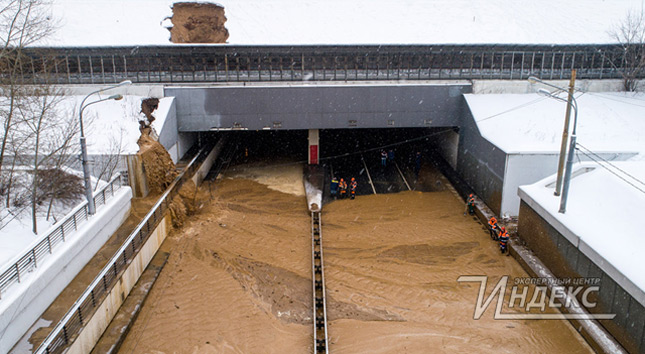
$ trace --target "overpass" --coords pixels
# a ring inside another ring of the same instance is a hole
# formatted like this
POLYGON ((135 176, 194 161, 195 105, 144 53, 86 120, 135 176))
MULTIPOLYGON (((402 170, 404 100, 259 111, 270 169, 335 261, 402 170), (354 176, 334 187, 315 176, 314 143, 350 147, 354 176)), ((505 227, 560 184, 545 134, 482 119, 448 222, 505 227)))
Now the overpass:
POLYGON ((623 70, 629 66, 629 60, 625 60, 625 50, 618 45, 495 45, 348 45, 256 46, 222 45, 95 47, 32 48, 24 51, 22 73, 26 81, 31 83, 94 84, 115 83, 127 78, 136 83, 198 83, 273 81, 343 81, 388 80, 441 80, 450 79, 471 80, 480 79, 522 80, 532 75, 545 79, 567 79, 574 68, 579 79, 598 79, 621 78, 623 70))

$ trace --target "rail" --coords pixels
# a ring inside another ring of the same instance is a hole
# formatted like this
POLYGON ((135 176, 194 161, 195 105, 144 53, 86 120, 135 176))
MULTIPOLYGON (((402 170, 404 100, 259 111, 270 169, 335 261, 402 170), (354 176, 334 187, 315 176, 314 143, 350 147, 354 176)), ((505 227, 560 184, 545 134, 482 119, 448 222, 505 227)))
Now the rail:
MULTIPOLYGON (((477 79, 520 80, 535 76, 545 79, 568 79, 572 69, 576 69, 578 79, 623 78, 623 72, 632 72, 635 68, 625 56, 626 51, 619 44, 589 45, 334 45, 302 46, 249 46, 215 45, 60 48, 30 48, 24 51, 24 64, 21 68, 24 82, 38 84, 101 84, 116 83, 126 79, 139 83, 251 82, 260 81, 341 81, 386 80, 442 80, 446 79, 473 80, 477 79)), ((643 70, 635 72, 638 77, 645 77, 643 70)))
POLYGON ((172 200, 178 193, 183 183, 189 179, 199 166, 213 145, 203 146, 182 172, 172 183, 109 261, 99 274, 77 300, 68 312, 36 350, 35 353, 63 353, 67 346, 71 344, 86 322, 101 304, 117 282, 123 272, 138 253, 162 219, 169 208, 172 200))
MULTIPOLYGON (((31 248, 18 257, 15 262, 11 262, 2 269, 0 273, 0 299, 2 299, 2 294, 6 292, 9 287, 15 283, 21 283, 23 275, 36 269, 42 262, 53 254, 56 247, 62 243, 66 242, 81 225, 90 218, 88 211, 87 201, 84 201, 76 207, 74 211, 68 214, 64 219, 57 223, 57 226, 45 235, 31 248)), ((105 204, 122 186, 122 176, 118 174, 110 180, 108 184, 100 188, 94 195, 95 205, 98 207, 105 204)))
POLYGON ((311 212, 312 243, 312 268, 313 290, 313 320, 314 326, 313 330, 314 336, 314 353, 319 354, 329 354, 328 342, 327 320, 325 286, 323 263, 321 216, 321 212, 311 212))

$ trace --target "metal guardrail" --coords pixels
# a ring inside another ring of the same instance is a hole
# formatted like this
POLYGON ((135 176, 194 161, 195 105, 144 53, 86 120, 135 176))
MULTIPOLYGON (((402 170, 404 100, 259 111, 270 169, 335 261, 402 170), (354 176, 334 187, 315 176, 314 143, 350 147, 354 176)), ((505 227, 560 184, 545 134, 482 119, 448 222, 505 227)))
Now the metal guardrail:
POLYGON ((627 67, 624 50, 619 44, 587 45, 499 45, 364 45, 268 46, 205 45, 66 48, 30 48, 24 51, 27 58, 22 69, 25 82, 61 84, 99 84, 116 83, 126 79, 139 83, 251 82, 259 81, 323 81, 483 79, 522 80, 534 75, 543 79, 569 79, 571 70, 576 68, 578 79, 622 78, 623 65, 627 67))
POLYGON ((34 353, 62 353, 70 345, 81 330, 115 285, 123 272, 138 253, 162 219, 169 208, 172 200, 178 194, 182 184, 192 176, 206 156, 212 145, 205 145, 196 155, 176 178, 143 219, 115 253, 99 274, 78 299, 34 353))
MULTIPOLYGON (((55 250, 55 247, 64 242, 71 236, 73 237, 73 232, 89 218, 87 207, 87 200, 78 205, 75 211, 67 216, 60 222, 56 228, 48 232, 34 247, 27 251, 15 261, 4 267, 0 273, 0 299, 9 287, 16 282, 20 283, 23 275, 34 270, 45 259, 52 255, 55 250)), ((121 176, 119 173, 106 185, 99 189, 95 194, 93 198, 97 207, 105 204, 122 185, 121 176)))

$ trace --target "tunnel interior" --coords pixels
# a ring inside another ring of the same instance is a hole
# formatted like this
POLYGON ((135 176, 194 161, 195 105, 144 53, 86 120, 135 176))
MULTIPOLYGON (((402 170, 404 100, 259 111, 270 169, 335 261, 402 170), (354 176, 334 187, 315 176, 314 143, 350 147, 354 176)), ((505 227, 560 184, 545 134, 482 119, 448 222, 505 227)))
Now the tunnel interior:
MULTIPOLYGON (((357 182, 356 195, 394 193, 409 190, 419 190, 430 191, 437 190, 444 181, 440 173, 432 166, 432 162, 438 158, 437 147, 442 144, 441 134, 452 128, 390 128, 368 129, 325 129, 319 131, 319 163, 323 167, 326 181, 330 181, 332 177, 341 178, 349 182, 353 177, 357 182), (383 152, 385 156, 385 162, 382 157, 383 152), (421 169, 423 176, 419 176, 421 169)), ((226 135, 228 140, 219 164, 215 163, 214 170, 221 170, 224 163, 228 166, 245 165, 306 164, 308 156, 308 130, 277 130, 261 131, 235 131, 212 133, 208 136, 215 139, 219 135, 226 135)), ((325 195, 329 195, 329 183, 325 183, 325 195)))

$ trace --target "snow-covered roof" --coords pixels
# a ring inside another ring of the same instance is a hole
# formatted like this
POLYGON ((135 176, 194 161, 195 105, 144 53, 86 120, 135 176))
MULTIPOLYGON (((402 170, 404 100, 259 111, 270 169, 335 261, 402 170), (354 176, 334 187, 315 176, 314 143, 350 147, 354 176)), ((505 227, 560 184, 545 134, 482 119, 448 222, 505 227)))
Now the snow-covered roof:
MULTIPOLYGON (((615 42, 607 32, 626 15, 628 10, 642 11, 642 2, 635 0, 590 0, 582 2, 578 0, 490 0, 482 1, 460 0, 408 0, 402 1, 368 0, 330 0, 326 1, 308 0, 222 0, 217 2, 225 7, 230 44, 426 44, 507 43, 538 44, 579 44, 615 42)), ((53 0, 53 18, 59 20, 60 27, 55 36, 42 45, 67 46, 170 45, 167 17, 172 15, 171 7, 173 0, 53 0)))
MULTIPOLYGON (((465 97, 482 136, 507 153, 522 152, 559 152, 564 124, 566 103, 534 94, 490 94, 486 95, 468 94, 465 97)), ((591 92, 582 94, 576 93, 578 108, 577 142, 596 152, 637 152, 645 156, 645 115, 645 93, 598 93, 591 92)), ((572 121, 574 117, 573 110, 571 116, 572 121)))
POLYGON ((632 176, 641 181, 645 181, 645 161, 611 162, 617 168, 609 167, 612 171, 617 173, 621 178, 595 163, 589 162, 575 165, 575 170, 588 171, 572 178, 569 191, 566 213, 558 213, 560 198, 553 195, 555 175, 528 186, 521 186, 520 190, 539 205, 554 221, 550 222, 559 232, 566 235, 566 228, 578 237, 570 241, 597 264, 601 258, 605 260, 603 269, 607 272, 639 301, 645 301, 645 275, 642 271, 645 267, 645 239, 642 231, 645 227, 645 220, 642 216, 642 207, 645 203, 645 186, 627 175, 632 176), (630 286, 630 282, 640 289, 640 295, 634 293, 630 286), (628 279, 622 279, 621 274, 628 279), (624 180, 630 181, 632 185, 624 180))

